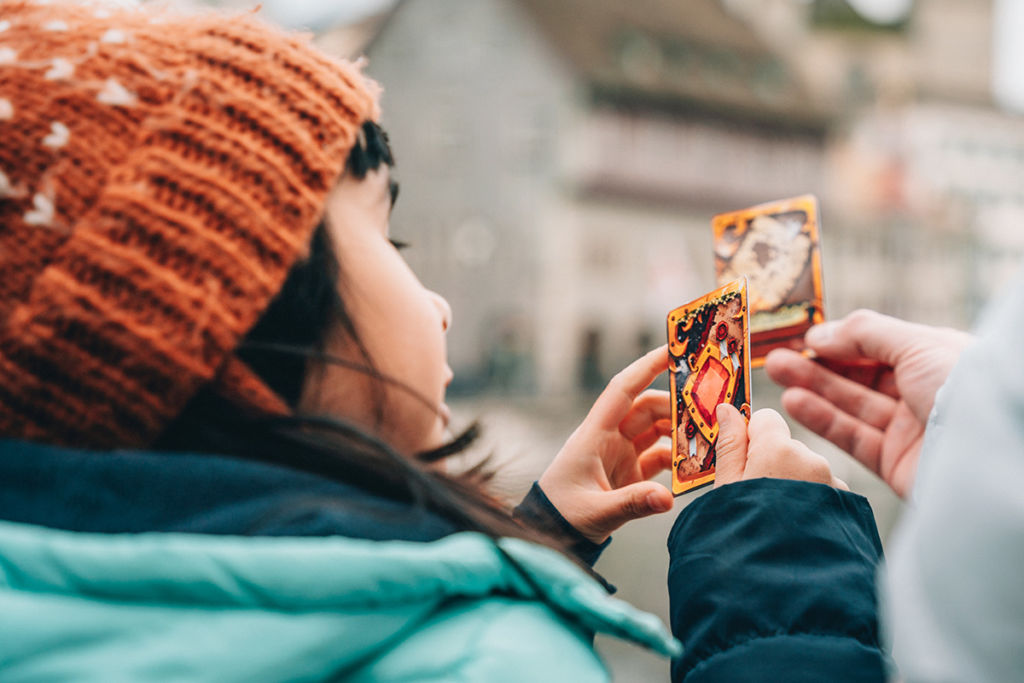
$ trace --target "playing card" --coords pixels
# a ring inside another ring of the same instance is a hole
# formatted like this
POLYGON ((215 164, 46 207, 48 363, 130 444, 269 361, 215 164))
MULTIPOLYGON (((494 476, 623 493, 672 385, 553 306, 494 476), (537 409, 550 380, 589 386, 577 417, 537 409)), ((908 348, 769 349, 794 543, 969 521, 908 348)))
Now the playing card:
POLYGON ((749 419, 750 414, 749 337, 746 280, 742 278, 674 310, 667 317, 670 360, 670 377, 673 423, 673 493, 677 495, 713 482, 715 470, 715 448, 719 426, 714 412, 720 403, 731 403, 749 419))
POLYGON ((782 347, 804 350, 803 335, 809 327, 824 320, 818 210, 816 198, 810 194, 715 216, 712 221, 717 281, 721 285, 745 275, 748 281, 751 343, 751 367, 761 367, 769 350, 782 347))

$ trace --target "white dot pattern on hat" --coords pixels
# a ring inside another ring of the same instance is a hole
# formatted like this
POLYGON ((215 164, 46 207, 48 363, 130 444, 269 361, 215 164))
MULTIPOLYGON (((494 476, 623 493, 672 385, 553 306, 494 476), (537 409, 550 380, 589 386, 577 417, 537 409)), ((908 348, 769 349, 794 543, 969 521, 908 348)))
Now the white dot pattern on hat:
POLYGON ((10 21, 5 20, 1 20, 3 21, 0 21, 0 33, 1 33, 7 30, 11 27, 11 25, 10 21))
POLYGON ((68 142, 70 138, 70 131, 65 124, 56 121, 51 123, 51 132, 43 138, 42 144, 53 149, 58 149, 65 146, 68 142))
POLYGON ((0 199, 15 196, 15 191, 6 174, 0 169, 0 199))
POLYGON ((14 109, 10 100, 4 98, 0 98, 0 121, 5 120, 12 120, 14 113, 14 109))
POLYGON ((100 39, 100 42, 115 44, 121 44, 126 42, 129 38, 128 34, 124 31, 120 29, 113 28, 106 31, 100 39))
POLYGON ((67 23, 63 21, 59 20, 55 20, 44 23, 42 29, 49 31, 67 31, 69 27, 67 23))
POLYGON ((53 200, 40 193, 36 193, 33 198, 33 204, 34 208, 24 214, 23 219, 26 224, 38 226, 52 226, 55 213, 55 208, 53 200))
POLYGON ((136 95, 128 90, 115 79, 109 78, 105 83, 103 89, 97 94, 97 100, 102 103, 114 106, 133 106, 136 102, 136 95))
POLYGON ((17 53, 12 48, 6 47, 0 47, 0 65, 5 64, 13 64, 17 58, 17 53))
POLYGON ((44 74, 44 78, 48 80, 65 80, 70 78, 74 74, 75 66, 68 60, 64 58, 54 58, 51 63, 51 68, 44 74))

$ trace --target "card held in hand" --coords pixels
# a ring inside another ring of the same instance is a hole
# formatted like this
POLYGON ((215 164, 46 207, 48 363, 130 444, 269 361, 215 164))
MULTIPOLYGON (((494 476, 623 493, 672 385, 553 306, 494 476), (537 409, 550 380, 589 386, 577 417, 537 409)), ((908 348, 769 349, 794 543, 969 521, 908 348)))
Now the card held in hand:
POLYGON ((810 326, 824 321, 818 203, 814 196, 806 195, 715 216, 712 220, 716 273, 719 286, 746 275, 749 288, 751 348, 751 367, 761 367, 769 350, 782 347, 802 351, 804 334, 810 326))
POLYGON ((667 317, 670 363, 670 382, 672 401, 673 439, 672 486, 675 496, 714 482, 718 431, 716 408, 720 403, 732 403, 748 420, 750 416, 750 339, 748 323, 747 286, 745 278, 740 278, 684 306, 674 309, 667 317))

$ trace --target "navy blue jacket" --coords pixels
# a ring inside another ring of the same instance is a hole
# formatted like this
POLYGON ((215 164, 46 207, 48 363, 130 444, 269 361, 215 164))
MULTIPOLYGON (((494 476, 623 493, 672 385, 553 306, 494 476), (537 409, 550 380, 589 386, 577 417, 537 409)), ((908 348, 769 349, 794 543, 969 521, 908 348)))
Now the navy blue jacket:
MULTIPOLYGON (((0 519, 80 532, 119 533, 152 531, 265 536, 312 536, 335 535, 372 540, 432 541, 461 530, 449 521, 418 506, 377 496, 353 486, 285 467, 222 456, 137 451, 91 452, 25 442, 0 439, 0 519)), ((594 544, 581 535, 559 514, 536 483, 514 515, 519 521, 568 540, 569 550, 591 567, 607 544, 594 544)))
POLYGON ((672 663, 672 681, 690 683, 795 682, 873 682, 886 680, 886 660, 879 637, 875 576, 883 552, 870 506, 864 497, 819 484, 777 479, 758 479, 722 486, 695 500, 682 511, 668 538, 670 561, 668 581, 672 631, 684 646, 686 652, 672 663))
POLYGON ((215 534, 274 536, 307 536, 336 535, 373 540, 432 541, 460 530, 449 521, 415 506, 369 494, 357 488, 302 471, 234 458, 199 454, 116 451, 99 453, 18 441, 0 440, 0 519, 73 531, 105 533, 127 533, 151 531, 215 534))

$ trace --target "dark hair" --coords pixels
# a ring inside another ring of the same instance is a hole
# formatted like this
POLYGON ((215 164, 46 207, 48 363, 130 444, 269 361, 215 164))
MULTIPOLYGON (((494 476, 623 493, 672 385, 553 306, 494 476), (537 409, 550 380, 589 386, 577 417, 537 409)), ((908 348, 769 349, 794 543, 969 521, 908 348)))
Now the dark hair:
MULTIPOLYGON (((561 548, 561 543, 520 525, 483 489, 489 475, 484 463, 456 476, 448 476, 427 465, 464 450, 478 434, 475 424, 442 448, 410 458, 398 453, 385 442, 355 426, 328 416, 298 414, 297 409, 306 377, 319 364, 339 364, 372 377, 374 410, 378 425, 385 416, 384 387, 389 384, 416 393, 396 379, 379 374, 348 313, 338 285, 343 284, 341 256, 333 247, 324 221, 314 229, 308 257, 293 267, 280 291, 237 349, 237 355, 296 412, 288 417, 247 416, 209 387, 202 389, 156 443, 157 449, 217 453, 305 470, 388 498, 409 501, 446 518, 462 529, 482 532, 492 536, 519 536, 561 548), (333 357, 324 351, 328 332, 340 329, 355 346, 361 359, 359 364, 333 357)), ((359 179, 383 164, 395 164, 385 132, 376 123, 366 122, 346 162, 345 172, 359 179)))

